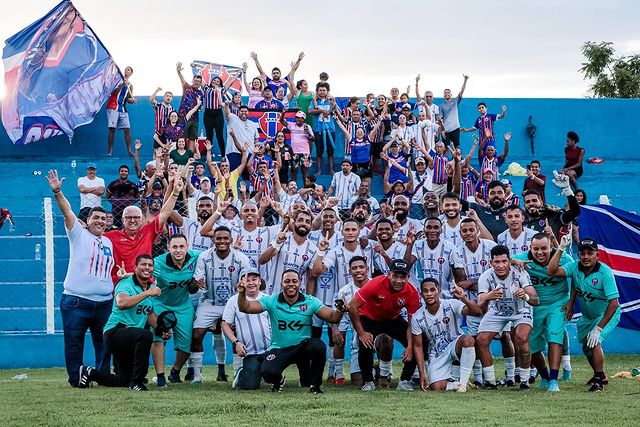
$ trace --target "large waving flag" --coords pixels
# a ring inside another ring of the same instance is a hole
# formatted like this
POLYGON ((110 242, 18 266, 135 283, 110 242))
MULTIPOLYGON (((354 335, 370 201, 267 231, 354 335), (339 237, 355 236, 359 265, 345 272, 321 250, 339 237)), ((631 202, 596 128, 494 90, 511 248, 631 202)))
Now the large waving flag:
POLYGON ((640 217, 636 215, 608 205, 597 205, 593 206, 581 206, 581 213, 578 219, 580 238, 589 237, 595 238, 599 245, 599 259, 611 267, 614 272, 620 296, 620 301, 622 312, 620 326, 626 328, 640 330, 640 217))
POLYGON ((43 17, 7 40, 3 53, 5 69, 5 92, 2 103, 2 121, 9 136, 15 144, 27 144, 65 133, 71 141, 75 127, 91 122, 112 91, 122 80, 122 74, 101 42, 69 1, 63 1, 43 17))
POLYGON ((202 76, 203 83, 208 84, 216 77, 220 77, 223 83, 223 87, 228 81, 232 79, 235 74, 240 73, 237 80, 231 85, 225 95, 227 98, 231 99, 235 93, 242 93, 242 74, 242 68, 236 66, 226 65, 199 60, 195 60, 191 64, 193 74, 202 76))
MULTIPOLYGON (((289 123, 295 123, 295 113, 299 110, 296 108, 282 112, 278 110, 265 110, 251 109, 249 110, 248 119, 258 124, 259 141, 263 143, 269 139, 274 138, 279 131, 283 130, 284 127, 280 121, 281 114, 284 114, 285 120, 289 123)), ((290 145, 290 133, 285 131, 286 141, 290 145)))

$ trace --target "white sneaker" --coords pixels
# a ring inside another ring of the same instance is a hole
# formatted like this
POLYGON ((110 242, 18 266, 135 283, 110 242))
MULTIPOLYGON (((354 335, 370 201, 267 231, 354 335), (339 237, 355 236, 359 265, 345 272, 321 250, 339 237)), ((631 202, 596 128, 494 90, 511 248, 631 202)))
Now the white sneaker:
POLYGON ((376 387, 375 386, 374 382, 367 382, 362 386, 361 391, 367 392, 374 391, 376 387))
POLYGON ((403 391, 414 391, 413 385, 412 381, 408 380, 400 380, 396 389, 396 390, 403 391))
POLYGON ((465 393, 467 392, 467 388, 466 384, 461 383, 457 388, 456 391, 458 393, 465 393))

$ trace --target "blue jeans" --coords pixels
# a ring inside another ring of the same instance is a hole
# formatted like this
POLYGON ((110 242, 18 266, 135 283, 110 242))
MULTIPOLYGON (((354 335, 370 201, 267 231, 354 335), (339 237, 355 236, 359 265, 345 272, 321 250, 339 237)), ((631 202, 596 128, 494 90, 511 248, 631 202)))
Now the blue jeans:
POLYGON ((96 302, 84 298, 63 294, 60 303, 60 308, 63 325, 65 353, 65 362, 68 375, 68 382, 73 386, 77 386, 79 378, 79 368, 83 363, 83 355, 86 331, 90 330, 95 353, 96 367, 100 372, 107 374, 110 370, 110 356, 103 341, 103 328, 111 313, 113 300, 102 302, 96 302))

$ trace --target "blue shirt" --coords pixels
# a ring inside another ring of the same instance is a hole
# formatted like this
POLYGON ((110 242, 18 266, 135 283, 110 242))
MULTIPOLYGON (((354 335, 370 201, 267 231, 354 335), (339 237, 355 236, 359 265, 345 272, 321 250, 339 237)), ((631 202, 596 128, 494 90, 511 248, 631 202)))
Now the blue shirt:
MULTIPOLYGON (((331 115, 327 118, 323 118, 322 114, 317 114, 314 119, 314 132, 322 132, 323 130, 327 130, 331 132, 335 132, 335 122, 333 116, 331 115)), ((333 108, 330 101, 327 99, 318 99, 317 103, 318 109, 322 110, 333 111, 333 108)))
POLYGON ((354 138, 349 143, 351 151, 351 161, 355 163, 369 163, 370 159, 371 142, 366 136, 363 141, 359 141, 354 138))
POLYGON ((325 306, 318 298, 300 293, 297 300, 293 305, 289 305, 286 301, 282 292, 277 294, 265 296, 258 300, 265 311, 269 312, 272 333, 270 349, 284 348, 300 344, 303 340, 311 338, 312 318, 321 308, 325 306))

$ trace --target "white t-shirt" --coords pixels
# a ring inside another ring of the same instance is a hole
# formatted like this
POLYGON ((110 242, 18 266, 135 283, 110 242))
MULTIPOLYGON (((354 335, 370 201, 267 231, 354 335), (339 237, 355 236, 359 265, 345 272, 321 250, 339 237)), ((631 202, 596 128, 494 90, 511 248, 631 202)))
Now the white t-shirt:
MULTIPOLYGON (((360 288, 356 287, 356 286, 352 280, 348 284, 339 289, 336 295, 336 299, 343 299, 346 305, 352 299, 355 294, 360 288)), ((346 330, 351 324, 350 317, 344 314, 339 324, 341 330, 346 330)), ((333 309, 336 309, 335 300, 332 305, 333 309)))
POLYGON ((433 315, 429 313, 424 305, 413 315, 411 322, 411 329, 413 335, 425 334, 429 343, 429 359, 436 358, 446 352, 450 343, 463 334, 461 327, 462 317, 463 319, 462 311, 465 305, 462 301, 451 299, 441 299, 438 311, 433 315))
POLYGON ((452 298, 452 290, 454 282, 453 268, 463 268, 462 262, 457 253, 454 246, 447 242, 441 240, 437 246, 433 249, 429 247, 427 239, 423 239, 415 242, 413 247, 412 254, 416 259, 410 275, 410 281, 419 290, 421 281, 428 277, 435 278, 441 285, 443 299, 448 299, 452 298))
MULTIPOLYGON (((265 353, 270 345, 271 337, 271 330, 270 317, 267 311, 257 314, 249 314, 241 312, 238 307, 238 294, 231 297, 225 306, 222 319, 228 324, 235 327, 235 334, 239 341, 246 347, 247 355, 255 355, 265 353)), ((258 300, 265 295, 260 291, 255 300, 258 300)), ((250 302, 254 299, 246 297, 250 302)))
MULTIPOLYGON (((480 241, 479 245, 475 252, 473 252, 464 244, 462 244, 456 248, 459 257, 462 261, 465 271, 468 280, 477 280, 483 272, 491 268, 491 255, 490 251, 496 244, 495 242, 485 239, 479 239, 480 241)), ((477 303, 477 291, 467 290, 468 297, 474 302, 477 303)))
POLYGON ((69 261, 66 276, 64 282, 64 294, 83 298, 98 302, 108 301, 113 298, 114 285, 112 280, 111 273, 114 263, 112 242, 105 236, 97 237, 84 228, 76 218, 71 230, 65 230, 69 239, 69 261))
POLYGON ((199 254, 194 273, 193 278, 197 280, 204 278, 204 281, 207 287, 203 294, 203 298, 216 306, 225 306, 231 296, 236 294, 239 275, 242 269, 252 267, 251 263, 247 257, 241 252, 232 249, 225 259, 221 259, 217 256, 215 246, 199 254))
POLYGON ((292 232, 283 243, 278 252, 269 262, 268 273, 266 280, 267 286, 266 293, 270 295, 278 294, 281 289, 281 281, 283 272, 287 269, 293 269, 297 270, 301 278, 301 288, 300 292, 304 293, 306 289, 307 277, 307 271, 313 264, 318 250, 316 245, 307 238, 300 246, 296 242, 292 232))
POLYGON ((296 203, 301 202, 299 203, 304 203, 304 201, 300 195, 296 193, 292 195, 283 189, 278 192, 278 200, 282 206, 284 212, 289 212, 291 207, 296 203))
POLYGON ((351 209, 350 200, 356 194, 361 184, 361 180, 359 176, 352 172, 346 175, 342 172, 338 172, 333 175, 330 187, 334 188, 333 195, 338 198, 338 203, 337 207, 340 209, 351 209))
POLYGON ((519 314, 531 315, 531 306, 521 299, 515 298, 514 294, 517 289, 531 286, 530 278, 527 272, 521 272, 516 268, 512 266, 509 273, 505 279, 499 279, 492 268, 484 272, 478 280, 478 294, 487 293, 499 287, 502 288, 503 297, 489 302, 489 307, 487 313, 500 317, 510 317, 519 314))
POLYGON ((191 194, 190 198, 194 199, 196 202, 200 200, 200 198, 205 197, 209 197, 213 200, 215 196, 215 194, 212 190, 208 193, 201 192, 203 191, 199 189, 197 189, 191 194))
POLYGON ((411 139, 416 137, 414 127, 407 126, 403 127, 398 126, 397 128, 393 129, 390 134, 390 138, 397 136, 398 142, 402 141, 408 144, 410 143, 411 139))
MULTIPOLYGON (((91 208, 101 206, 102 197, 91 193, 80 193, 80 208, 91 208)), ((85 188, 89 188, 91 189, 101 187, 105 187, 104 179, 97 177, 91 181, 87 176, 78 178, 77 182, 78 186, 82 184, 85 188)))
POLYGON ((510 234, 508 229, 501 233, 497 237, 497 242, 499 245, 503 245, 509 248, 510 255, 513 256, 519 253, 524 252, 529 250, 531 245, 531 241, 533 237, 537 232, 529 228, 523 228, 523 230, 519 236, 515 239, 512 238, 510 234))
MULTIPOLYGON (((241 147, 247 143, 252 153, 253 151, 255 140, 259 136, 258 129, 258 125, 254 122, 248 119, 244 122, 235 114, 231 113, 227 122, 227 132, 232 129, 241 147)), ((226 147, 226 153, 240 153, 235 145, 232 137, 227 134, 226 147)))
POLYGON ((395 233, 394 238, 399 241, 404 241, 411 225, 413 225, 413 233, 417 234, 422 232, 424 228, 423 223, 419 220, 411 218, 407 218, 407 220, 405 224, 401 226, 397 233, 395 233))
POLYGON ((203 236, 200 234, 202 227, 199 221, 187 217, 183 217, 182 233, 186 236, 188 244, 190 250, 199 250, 204 251, 211 248, 213 245, 213 240, 209 237, 203 236))

